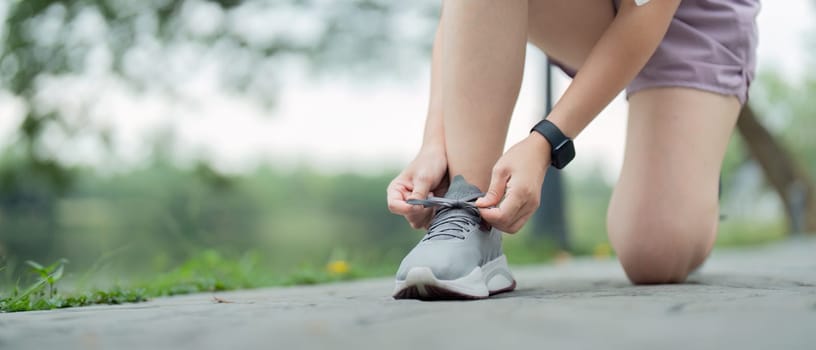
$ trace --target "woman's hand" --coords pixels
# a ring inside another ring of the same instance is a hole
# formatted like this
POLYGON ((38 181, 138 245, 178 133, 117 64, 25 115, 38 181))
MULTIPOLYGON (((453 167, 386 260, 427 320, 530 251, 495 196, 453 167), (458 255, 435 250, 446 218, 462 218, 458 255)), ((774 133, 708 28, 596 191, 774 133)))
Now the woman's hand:
POLYGON ((477 200, 475 204, 479 207, 483 219, 498 229, 508 233, 515 233, 519 231, 539 206, 541 189, 547 168, 550 163, 550 145, 544 137, 537 133, 533 132, 525 139, 512 147, 498 160, 493 169, 490 186, 485 196, 477 200))
POLYGON ((388 208, 392 213, 404 216, 413 228, 426 228, 432 217, 433 209, 406 203, 407 199, 426 199, 430 193, 436 196, 443 196, 448 187, 447 166, 446 154, 443 147, 423 147, 417 156, 389 185, 387 189, 387 196, 388 208))

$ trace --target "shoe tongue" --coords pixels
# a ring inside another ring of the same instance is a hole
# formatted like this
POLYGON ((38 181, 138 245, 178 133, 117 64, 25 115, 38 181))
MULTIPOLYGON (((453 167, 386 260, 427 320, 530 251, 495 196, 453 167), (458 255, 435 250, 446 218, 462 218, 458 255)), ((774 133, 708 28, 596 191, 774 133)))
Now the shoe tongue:
MULTIPOLYGON (((462 175, 456 175, 453 179, 444 197, 450 199, 469 201, 474 200, 484 195, 479 188, 467 182, 462 175)), ((446 209, 444 210, 438 210, 433 221, 442 220, 451 216, 464 215, 474 215, 466 209, 446 209)), ((432 235, 426 240, 444 240, 456 238, 454 236, 445 234, 435 235, 429 232, 432 235)), ((449 229, 456 229, 456 224, 451 223, 443 224, 435 229, 442 231, 449 229)))
POLYGON ((444 197, 447 198, 452 199, 469 201, 477 198, 482 196, 483 194, 479 189, 479 188, 467 182, 462 175, 456 175, 453 179, 444 197))

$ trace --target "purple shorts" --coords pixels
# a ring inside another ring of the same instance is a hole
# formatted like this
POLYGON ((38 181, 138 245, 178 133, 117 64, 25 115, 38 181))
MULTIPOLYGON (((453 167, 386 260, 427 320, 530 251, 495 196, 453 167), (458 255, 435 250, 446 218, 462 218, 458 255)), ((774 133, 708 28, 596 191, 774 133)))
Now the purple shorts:
MULTIPOLYGON (((760 7, 759 0, 682 0, 664 38, 653 55, 627 88, 627 97, 640 90, 659 87, 687 87, 737 97, 743 105, 748 97, 748 88, 755 75, 757 35, 756 17, 760 7)), ((570 76, 574 76, 575 71, 556 63, 560 67, 570 76)), ((622 0, 613 0, 616 10, 622 0)))

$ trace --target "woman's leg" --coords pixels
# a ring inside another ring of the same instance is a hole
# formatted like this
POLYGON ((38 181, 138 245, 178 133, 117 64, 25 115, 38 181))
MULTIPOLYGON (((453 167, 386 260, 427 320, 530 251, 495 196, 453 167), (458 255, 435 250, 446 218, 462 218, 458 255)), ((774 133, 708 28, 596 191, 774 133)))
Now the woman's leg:
POLYGON ((493 1, 489 0, 449 0, 444 3, 441 25, 444 32, 442 50, 442 99, 446 145, 450 176, 462 175, 471 183, 486 191, 489 182, 491 169, 502 152, 510 119, 522 78, 526 41, 528 40, 569 67, 578 68, 598 39, 614 18, 614 9, 611 2, 604 6, 595 0, 554 1, 534 0, 493 1))
POLYGON ((529 7, 528 38, 530 42, 542 50, 550 57, 575 70, 580 68, 593 47, 614 19, 615 13, 612 1, 584 0, 558 1, 546 0, 530 0, 529 7))
POLYGON ((631 96, 625 155, 622 172, 612 197, 607 220, 609 238, 630 280, 638 284, 683 282, 688 274, 705 260, 715 241, 719 217, 718 208, 718 179, 727 144, 740 108, 737 98, 686 88, 659 88, 640 91, 631 96))
POLYGON ((518 95, 523 71, 527 33, 527 0, 498 1, 490 0, 449 0, 444 2, 440 29, 444 32, 442 48, 442 97, 446 150, 450 177, 462 174, 468 182, 479 187, 482 191, 487 190, 493 165, 502 153, 510 118, 518 95))

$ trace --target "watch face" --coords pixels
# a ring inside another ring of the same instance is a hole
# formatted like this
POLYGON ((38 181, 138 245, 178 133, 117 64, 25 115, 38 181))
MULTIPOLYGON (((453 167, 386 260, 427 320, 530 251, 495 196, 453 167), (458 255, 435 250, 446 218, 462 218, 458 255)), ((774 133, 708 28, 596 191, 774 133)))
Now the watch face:
POLYGON ((575 156, 575 152, 573 142, 569 139, 564 142, 560 144, 554 149, 552 153, 553 157, 552 163, 556 168, 561 169, 567 165, 575 156))

